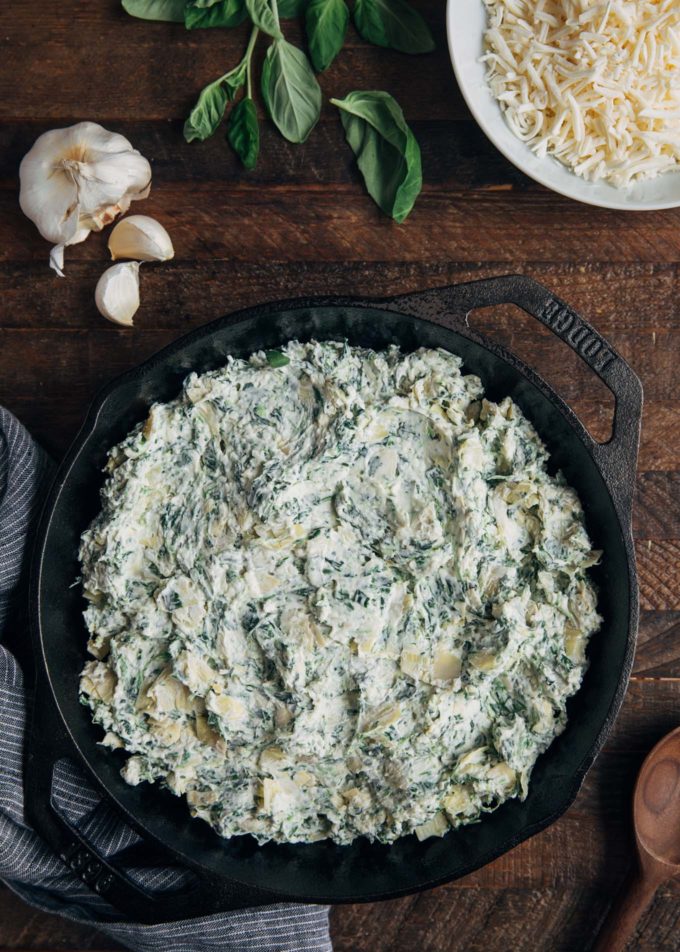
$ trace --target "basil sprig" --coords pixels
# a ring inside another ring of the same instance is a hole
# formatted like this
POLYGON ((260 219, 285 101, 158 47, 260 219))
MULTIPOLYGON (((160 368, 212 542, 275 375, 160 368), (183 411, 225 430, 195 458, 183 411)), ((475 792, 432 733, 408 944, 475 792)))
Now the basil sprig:
MULTIPOLYGON (((249 42, 242 60, 228 72, 204 87, 183 127, 186 141, 204 140, 215 133, 233 101, 227 121, 227 139, 247 170, 255 167, 259 153, 260 132, 253 92, 253 52, 260 32, 272 38, 262 65, 260 88, 266 111, 281 134, 292 143, 304 143, 319 120, 322 106, 322 93, 314 72, 324 72, 332 63, 344 45, 350 14, 347 0, 122 0, 122 6, 130 15, 144 19, 183 22, 187 29, 233 27, 248 19, 252 25, 249 42), (303 16, 310 58, 285 38, 280 20, 303 16)), ((343 100, 331 100, 340 110, 347 140, 353 150, 369 193, 382 209, 400 223, 408 216, 422 187, 420 149, 396 101, 385 92, 353 92, 343 100)), ((408 53, 424 53, 434 48, 434 41, 424 18, 405 0, 353 0, 353 21, 363 37, 373 43, 408 53)))
POLYGON ((390 94, 380 91, 358 91, 350 93, 344 100, 330 99, 339 109, 347 140, 355 155, 368 192, 381 209, 399 223, 403 222, 411 211, 422 187, 421 153, 417 142, 406 122, 401 109, 390 94))

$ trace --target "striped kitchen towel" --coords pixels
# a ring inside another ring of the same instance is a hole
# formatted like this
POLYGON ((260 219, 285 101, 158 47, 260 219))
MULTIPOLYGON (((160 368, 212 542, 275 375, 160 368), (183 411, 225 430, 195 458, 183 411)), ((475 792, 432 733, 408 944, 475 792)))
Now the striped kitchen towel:
MULTIPOLYGON (((25 901, 37 907, 98 928, 122 944, 136 950, 172 950, 191 952, 216 949, 244 952, 331 952, 327 907, 287 904, 279 904, 160 925, 147 925, 126 921, 113 907, 86 887, 29 827, 24 816, 22 778, 28 692, 19 663, 9 649, 0 645, 0 878, 25 901)), ((37 508, 38 493, 49 466, 47 459, 15 417, 0 407, 0 640, 12 631, 12 642, 28 637, 22 622, 17 596, 28 534, 37 508)), ((65 761, 54 774, 53 801, 74 822, 98 851, 110 859, 125 851, 140 856, 140 837, 122 822, 74 764, 65 761)), ((188 876, 186 871, 172 867, 135 867, 125 867, 148 890, 175 888, 188 876)))

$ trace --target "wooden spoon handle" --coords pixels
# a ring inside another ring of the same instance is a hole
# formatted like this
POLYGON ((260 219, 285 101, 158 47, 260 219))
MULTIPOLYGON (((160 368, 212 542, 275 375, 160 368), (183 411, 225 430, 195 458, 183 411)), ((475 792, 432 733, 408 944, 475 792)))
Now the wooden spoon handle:
POLYGON ((659 881, 653 876, 644 876, 638 865, 629 876, 621 892, 612 905, 598 936, 592 952, 623 952, 640 918, 651 902, 659 885, 659 881))

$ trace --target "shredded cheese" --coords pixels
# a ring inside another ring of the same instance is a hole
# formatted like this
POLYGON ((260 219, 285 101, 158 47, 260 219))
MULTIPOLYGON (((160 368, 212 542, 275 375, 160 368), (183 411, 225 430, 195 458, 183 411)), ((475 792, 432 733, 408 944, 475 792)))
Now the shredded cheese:
POLYGON ((485 36, 487 79, 512 131, 540 156, 553 155, 577 174, 592 181, 605 180, 620 188, 679 168, 680 160, 680 2, 675 0, 485 0, 490 20, 485 36))

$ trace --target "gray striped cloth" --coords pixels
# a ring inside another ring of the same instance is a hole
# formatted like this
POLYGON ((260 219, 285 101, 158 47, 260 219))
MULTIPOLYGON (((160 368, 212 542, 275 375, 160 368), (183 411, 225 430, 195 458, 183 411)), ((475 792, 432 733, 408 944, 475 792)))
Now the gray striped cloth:
MULTIPOLYGON (((20 666, 8 648, 0 646, 0 879, 29 904, 97 928, 132 949, 194 952, 217 949, 241 952, 333 952, 329 936, 328 907, 280 904, 160 925, 147 925, 128 922, 107 902, 89 890, 44 843, 26 822, 23 808, 22 763, 28 693, 20 666)), ((27 538, 36 509, 39 489, 49 466, 47 459, 15 417, 0 407, 0 638, 10 637, 14 645, 27 637, 20 609, 20 580, 27 538)), ((53 800, 71 822, 76 823, 89 840, 104 856, 122 861, 127 872, 151 891, 178 887, 192 874, 175 867, 144 867, 138 861, 145 854, 140 837, 122 822, 73 763, 60 762, 54 778, 53 800)))

